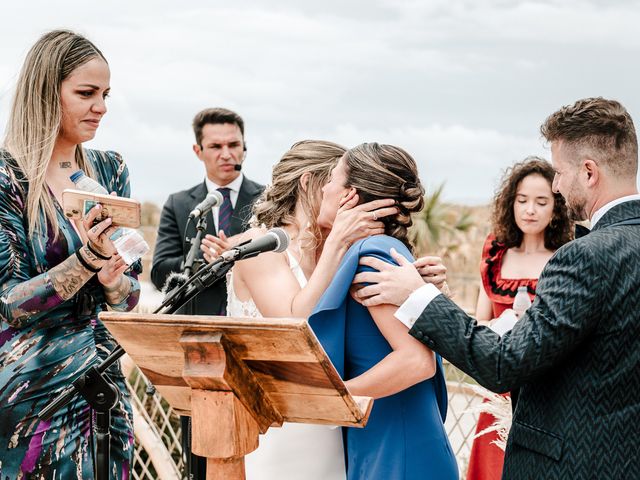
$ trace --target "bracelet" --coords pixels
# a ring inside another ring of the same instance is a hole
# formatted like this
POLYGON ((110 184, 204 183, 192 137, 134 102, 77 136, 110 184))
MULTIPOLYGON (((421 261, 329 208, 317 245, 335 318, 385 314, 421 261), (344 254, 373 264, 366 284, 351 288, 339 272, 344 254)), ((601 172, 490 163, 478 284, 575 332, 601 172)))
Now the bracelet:
POLYGON ((110 260, 112 257, 112 255, 108 256, 106 256, 100 253, 92 246, 92 242, 88 240, 86 246, 91 253, 98 258, 102 260, 110 260))
POLYGON ((78 259, 78 260, 83 267, 89 271, 95 273, 97 273, 101 271, 102 267, 97 268, 89 264, 86 259, 84 259, 80 253, 80 249, 83 247, 79 247, 75 252, 75 254, 78 259))

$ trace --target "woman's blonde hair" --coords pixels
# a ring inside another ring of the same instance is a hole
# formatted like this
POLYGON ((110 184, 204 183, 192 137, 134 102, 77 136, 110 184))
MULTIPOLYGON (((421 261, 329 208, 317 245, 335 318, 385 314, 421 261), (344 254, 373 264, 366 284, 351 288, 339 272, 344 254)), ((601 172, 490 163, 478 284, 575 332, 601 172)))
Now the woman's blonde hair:
MULTIPOLYGON (((19 77, 7 125, 4 147, 13 158, 28 184, 27 200, 25 210, 28 221, 29 234, 46 232, 47 221, 57 236, 58 227, 53 198, 46 186, 46 173, 61 126, 62 111, 61 106, 61 83, 78 67, 95 58, 106 60, 98 48, 87 39, 70 31, 56 30, 43 35, 28 52, 19 77), (44 225, 40 215, 44 214, 44 225)), ((78 165, 88 176, 95 177, 91 164, 87 162, 82 145, 77 145, 75 154, 78 165)))
POLYGON ((305 140, 296 143, 286 152, 278 163, 273 167, 272 176, 272 183, 265 191, 254 207, 255 225, 269 228, 295 225, 295 218, 294 213, 298 198, 309 221, 308 229, 311 234, 314 243, 311 247, 315 249, 319 245, 321 234, 317 221, 320 207, 321 189, 327 183, 330 172, 345 152, 345 148, 332 142, 315 140, 305 140), (300 180, 305 173, 310 173, 305 189, 303 189, 300 180))

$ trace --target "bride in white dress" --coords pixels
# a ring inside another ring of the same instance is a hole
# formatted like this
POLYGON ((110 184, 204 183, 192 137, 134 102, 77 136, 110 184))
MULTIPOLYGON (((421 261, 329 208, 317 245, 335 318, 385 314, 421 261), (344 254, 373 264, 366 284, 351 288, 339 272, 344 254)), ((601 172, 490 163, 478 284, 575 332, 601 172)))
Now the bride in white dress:
MULTIPOLYGON (((345 470, 341 428, 297 423, 285 423, 279 428, 271 428, 259 439, 259 448, 245 457, 246 478, 250 480, 275 479, 336 480, 345 480, 345 470)), ((233 273, 229 272, 227 279, 228 298, 227 315, 241 317, 263 317, 251 298, 242 302, 236 295, 233 282, 233 273)), ((303 289, 307 281, 299 263, 288 249, 286 253, 291 271, 303 289)))
MULTIPOLYGON (((228 277, 228 315, 246 317, 308 317, 332 278, 349 246, 360 238, 384 232, 384 225, 377 219, 397 212, 392 200, 381 200, 357 206, 358 198, 352 195, 346 198, 331 231, 324 241, 321 255, 317 254, 322 237, 315 222, 319 208, 322 187, 326 184, 331 170, 345 151, 343 147, 329 142, 317 141, 303 141, 294 145, 273 169, 272 183, 254 209, 256 223, 262 228, 254 228, 243 234, 243 240, 263 236, 267 228, 283 227, 292 239, 289 248, 285 253, 269 252, 237 263, 228 277)), ((342 480, 346 478, 341 428, 318 425, 286 423, 280 428, 270 428, 266 434, 260 437, 259 448, 245 457, 247 480, 342 480)))

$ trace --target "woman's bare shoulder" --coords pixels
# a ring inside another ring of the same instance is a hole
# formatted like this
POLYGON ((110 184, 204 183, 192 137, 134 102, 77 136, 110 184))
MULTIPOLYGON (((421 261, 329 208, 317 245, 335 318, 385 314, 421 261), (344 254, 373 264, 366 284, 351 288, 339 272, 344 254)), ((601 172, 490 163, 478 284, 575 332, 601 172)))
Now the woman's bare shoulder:
POLYGON ((267 233, 267 229, 263 227, 253 227, 239 234, 238 234, 233 237, 234 241, 233 243, 237 245, 238 244, 258 238, 266 234, 267 233))

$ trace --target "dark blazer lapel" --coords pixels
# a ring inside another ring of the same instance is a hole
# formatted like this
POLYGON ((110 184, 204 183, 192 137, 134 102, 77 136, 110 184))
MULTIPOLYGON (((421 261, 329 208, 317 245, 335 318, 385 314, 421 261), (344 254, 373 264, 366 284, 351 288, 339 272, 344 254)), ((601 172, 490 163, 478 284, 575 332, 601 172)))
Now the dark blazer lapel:
POLYGON ((615 206, 608 210, 598 222, 593 227, 592 231, 595 231, 621 221, 633 218, 637 218, 640 217, 640 200, 631 200, 615 206))
POLYGON ((251 208, 255 197, 260 193, 260 189, 256 187, 256 184, 244 177, 241 185, 236 203, 231 220, 231 235, 235 235, 241 233, 243 230, 243 223, 249 219, 251 215, 251 208))
POLYGON ((191 203, 190 208, 192 209, 201 201, 205 198, 208 192, 205 181, 195 186, 189 190, 189 194, 191 198, 191 203))

